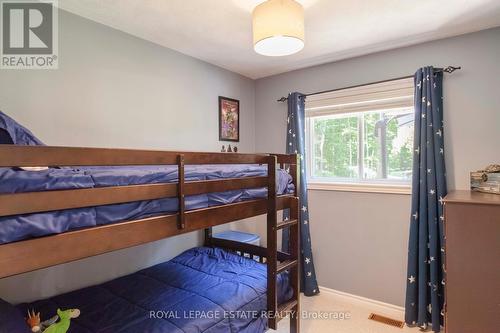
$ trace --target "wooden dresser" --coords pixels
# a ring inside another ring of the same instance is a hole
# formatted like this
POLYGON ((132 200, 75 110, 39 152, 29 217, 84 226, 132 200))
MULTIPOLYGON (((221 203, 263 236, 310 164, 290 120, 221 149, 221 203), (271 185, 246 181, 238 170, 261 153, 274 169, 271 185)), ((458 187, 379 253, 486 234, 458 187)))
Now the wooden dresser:
POLYGON ((445 327, 446 333, 500 333, 500 195, 466 191, 452 191, 445 197, 445 211, 446 283, 445 287, 446 303, 445 327))

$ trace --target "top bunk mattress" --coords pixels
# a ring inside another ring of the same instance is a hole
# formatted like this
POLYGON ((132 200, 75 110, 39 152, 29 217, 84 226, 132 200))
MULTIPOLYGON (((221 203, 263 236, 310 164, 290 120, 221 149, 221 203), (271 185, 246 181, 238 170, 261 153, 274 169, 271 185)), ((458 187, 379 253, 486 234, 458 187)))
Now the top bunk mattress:
MULTIPOLYGON (((103 187, 178 182, 177 166, 168 166, 139 166, 51 168, 39 171, 26 171, 14 168, 0 168, 0 194, 103 187)), ((66 210, 12 216, 0 217, 0 244, 69 231, 78 229, 178 212, 178 198, 164 198, 160 199, 66 210)), ((191 181, 262 176, 267 176, 267 165, 185 165, 185 182, 191 181)), ((258 198, 266 198, 267 188, 256 188, 187 196, 185 203, 186 210, 204 208, 258 198)), ((294 189, 291 176, 285 170, 277 169, 277 194, 293 193, 294 189)))

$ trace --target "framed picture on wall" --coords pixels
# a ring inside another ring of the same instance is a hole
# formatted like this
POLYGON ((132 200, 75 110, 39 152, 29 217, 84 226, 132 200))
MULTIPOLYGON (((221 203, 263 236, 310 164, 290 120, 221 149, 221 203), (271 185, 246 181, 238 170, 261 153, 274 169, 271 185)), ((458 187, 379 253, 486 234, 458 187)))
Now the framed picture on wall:
POLYGON ((240 109, 239 100, 229 98, 221 96, 219 96, 219 141, 228 141, 239 142, 239 127, 240 109))

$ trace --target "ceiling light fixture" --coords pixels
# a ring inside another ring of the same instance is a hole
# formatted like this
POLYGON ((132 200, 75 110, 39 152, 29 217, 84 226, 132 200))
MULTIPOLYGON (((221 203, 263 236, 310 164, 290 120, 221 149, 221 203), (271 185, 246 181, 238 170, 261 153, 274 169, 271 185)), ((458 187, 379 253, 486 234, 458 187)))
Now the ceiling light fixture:
POLYGON ((301 4, 294 0, 268 0, 256 7, 253 12, 253 31, 254 51, 262 55, 269 56, 284 56, 293 54, 300 51, 304 46, 304 10, 301 4))

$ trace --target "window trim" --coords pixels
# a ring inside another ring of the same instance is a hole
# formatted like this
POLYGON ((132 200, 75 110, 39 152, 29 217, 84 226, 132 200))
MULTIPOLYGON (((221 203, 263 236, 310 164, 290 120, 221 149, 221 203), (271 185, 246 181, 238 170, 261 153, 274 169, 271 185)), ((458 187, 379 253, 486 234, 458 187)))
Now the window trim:
POLYGON ((313 181, 308 179, 307 185, 309 190, 337 191, 348 192, 380 193, 389 194, 396 194, 407 195, 411 194, 411 185, 405 184, 406 185, 394 184, 385 184, 368 182, 364 183, 360 182, 359 183, 341 182, 321 182, 313 181))
MULTIPOLYGON (((371 110, 375 105, 377 109, 382 105, 389 106, 388 109, 403 107, 413 107, 413 79, 406 78, 377 84, 355 88, 350 88, 308 97, 306 100, 306 122, 305 126, 306 136, 306 148, 309 152, 313 151, 313 144, 311 139, 312 127, 312 118, 330 115, 350 114, 358 112, 365 112, 371 110), (356 97, 366 93, 373 95, 377 95, 377 89, 379 89, 380 96, 389 97, 388 94, 393 98, 383 99, 378 102, 372 103, 371 107, 367 107, 366 101, 356 102, 356 97), (343 101, 337 106, 320 105, 322 100, 329 104, 337 98, 343 101), (307 102, 312 102, 313 107, 308 107, 307 102), (346 98, 354 98, 346 104, 346 98), (411 92, 411 99, 408 97, 411 92)), ((320 190, 375 193, 404 194, 406 195, 411 194, 411 181, 405 182, 387 180, 345 179, 338 179, 332 178, 324 179, 312 177, 312 167, 313 160, 309 154, 305 162, 307 165, 307 184, 309 190, 320 190)))

